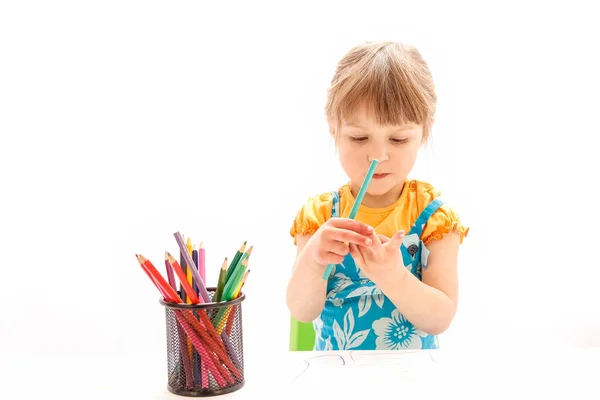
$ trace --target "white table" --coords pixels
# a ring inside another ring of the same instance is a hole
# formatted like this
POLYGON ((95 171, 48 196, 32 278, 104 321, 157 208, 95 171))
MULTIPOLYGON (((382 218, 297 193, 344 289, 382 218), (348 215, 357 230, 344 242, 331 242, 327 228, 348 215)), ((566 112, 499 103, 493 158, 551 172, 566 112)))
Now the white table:
MULTIPOLYGON (((481 398, 530 398, 552 394, 575 399, 600 399, 600 348, 561 349, 498 350, 479 348, 466 353, 441 350, 397 353, 383 352, 304 352, 269 354, 246 359, 246 385, 237 392, 216 397, 220 399, 261 399, 268 393, 280 394, 293 399, 314 399, 335 396, 345 399, 371 398, 375 396, 401 398, 416 395, 421 399, 437 399, 474 394, 481 398)), ((0 363, 0 399, 45 399, 56 394, 62 399, 141 399, 146 400, 185 399, 168 392, 166 388, 166 370, 156 358, 156 354, 143 356, 104 356, 84 357, 80 355, 22 355, 16 354, 3 354, 0 363)))

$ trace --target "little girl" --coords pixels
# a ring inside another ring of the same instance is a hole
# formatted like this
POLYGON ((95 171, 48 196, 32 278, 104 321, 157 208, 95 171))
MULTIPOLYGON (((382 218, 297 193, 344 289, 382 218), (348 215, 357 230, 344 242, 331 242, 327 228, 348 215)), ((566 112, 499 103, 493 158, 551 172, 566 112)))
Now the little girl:
POLYGON ((428 183, 406 178, 414 165, 420 146, 427 141, 433 123, 437 99, 430 70, 416 48, 393 42, 372 42, 354 47, 339 62, 328 92, 326 114, 339 154, 341 166, 350 180, 337 190, 312 196, 298 212, 290 232, 297 247, 297 256, 287 290, 287 304, 293 318, 303 322, 312 322, 316 336, 314 350, 344 350, 433 349, 438 347, 437 336, 448 328, 455 315, 458 291, 457 267, 458 249, 469 229, 461 225, 458 213, 439 199, 440 192, 428 183), (358 192, 373 159, 380 161, 355 218, 348 218, 358 192), (324 273, 328 264, 335 264, 331 274, 324 280, 324 273))

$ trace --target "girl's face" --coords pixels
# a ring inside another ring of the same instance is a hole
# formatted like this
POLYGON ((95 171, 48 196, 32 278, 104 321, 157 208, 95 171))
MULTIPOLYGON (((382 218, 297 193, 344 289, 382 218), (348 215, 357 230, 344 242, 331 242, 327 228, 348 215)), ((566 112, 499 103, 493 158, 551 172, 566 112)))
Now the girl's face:
POLYGON ((356 196, 369 169, 373 159, 377 159, 379 163, 362 202, 365 206, 374 208, 387 206, 394 203, 398 198, 408 175, 415 163, 419 149, 423 141, 423 129, 422 125, 410 123, 399 125, 378 125, 374 118, 367 113, 367 108, 361 107, 350 119, 342 121, 337 140, 337 144, 341 165, 350 180, 353 195, 356 196))

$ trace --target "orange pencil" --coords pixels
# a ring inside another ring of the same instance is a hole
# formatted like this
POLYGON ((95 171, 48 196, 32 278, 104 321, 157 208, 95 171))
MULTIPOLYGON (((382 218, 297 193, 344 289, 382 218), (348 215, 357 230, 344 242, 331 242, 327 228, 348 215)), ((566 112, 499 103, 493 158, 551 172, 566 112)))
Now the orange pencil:
POLYGON ((179 279, 182 285, 187 296, 192 304, 198 304, 199 300, 194 291, 188 282, 184 273, 179 264, 173 256, 167 251, 165 251, 165 259, 168 260, 179 279))
MULTIPOLYGON (((192 288, 193 284, 191 268, 189 265, 186 271, 186 276, 188 284, 189 284, 192 288)), ((193 254, 192 242, 190 236, 189 238, 188 236, 186 245, 187 249, 189 255, 192 256, 193 254)), ((188 299, 188 304, 192 302, 188 299)))

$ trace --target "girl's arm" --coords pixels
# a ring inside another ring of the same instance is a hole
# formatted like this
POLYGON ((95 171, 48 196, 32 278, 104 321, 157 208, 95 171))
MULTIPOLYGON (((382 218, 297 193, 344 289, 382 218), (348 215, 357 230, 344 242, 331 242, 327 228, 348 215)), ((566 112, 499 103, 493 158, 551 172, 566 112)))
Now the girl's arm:
POLYGON ((457 263, 460 238, 459 233, 453 232, 438 240, 432 240, 427 246, 429 252, 427 267, 422 270, 422 282, 409 272, 403 265, 390 271, 375 282, 406 318, 418 328, 423 331, 433 335, 443 333, 450 325, 455 315, 458 297, 457 263))
POLYGON ((286 298, 287 305, 290 312, 294 318, 301 322, 309 322, 317 318, 323 309, 325 302, 327 281, 322 277, 326 267, 317 263, 304 250, 308 241, 312 236, 297 236, 297 254, 294 265, 292 275, 288 284, 286 298))

